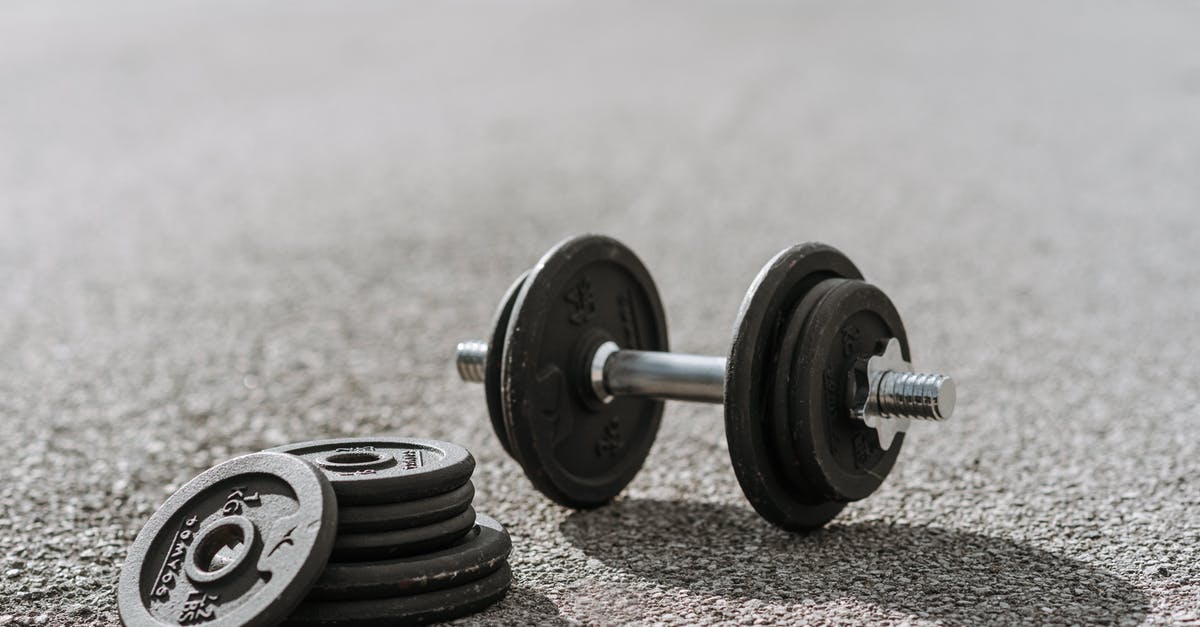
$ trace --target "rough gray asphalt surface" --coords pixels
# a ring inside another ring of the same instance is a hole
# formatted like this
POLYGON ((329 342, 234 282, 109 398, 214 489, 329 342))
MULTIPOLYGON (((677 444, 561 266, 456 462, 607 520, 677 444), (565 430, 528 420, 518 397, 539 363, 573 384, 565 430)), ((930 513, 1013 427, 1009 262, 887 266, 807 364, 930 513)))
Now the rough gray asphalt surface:
POLYGON ((449 439, 471 448, 478 460, 476 507, 513 531, 515 584, 506 601, 476 618, 488 622, 674 623, 715 622, 1175 623, 1200 621, 1200 359, 1200 3, 1179 1, 1053 2, 925 3, 570 2, 486 3, 155 2, 57 7, 22 1, 0 8, 0 286, 0 624, 115 623, 114 584, 127 547, 146 518, 175 488, 208 466, 235 455, 301 439, 382 433, 449 439), (838 245, 892 298, 905 318, 918 366, 954 373, 960 385, 958 414, 944 426, 919 425, 882 490, 849 508, 826 530, 803 537, 772 529, 743 499, 727 459, 720 407, 671 404, 647 466, 616 505, 581 513, 559 508, 535 492, 489 431, 481 389, 458 382, 449 359, 456 340, 484 332, 504 287, 561 237, 585 231, 612 234, 638 251, 660 284, 676 349, 723 353, 742 294, 761 265, 783 246, 811 239, 838 245))

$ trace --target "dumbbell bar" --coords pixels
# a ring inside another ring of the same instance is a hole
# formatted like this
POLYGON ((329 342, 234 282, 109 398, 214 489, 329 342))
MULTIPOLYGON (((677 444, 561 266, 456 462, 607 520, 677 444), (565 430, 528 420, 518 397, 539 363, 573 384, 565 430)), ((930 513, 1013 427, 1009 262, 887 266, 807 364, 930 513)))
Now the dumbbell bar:
POLYGON ((659 427, 664 399, 725 403, 725 432, 731 461, 746 497, 760 514, 785 529, 802 530, 822 526, 849 502, 869 496, 891 472, 910 419, 940 420, 951 415, 955 398, 954 383, 946 376, 913 374, 905 331, 892 302, 837 250, 821 244, 803 244, 781 251, 762 269, 742 302, 728 359, 669 353, 664 311, 655 286, 642 262, 623 244, 604 236, 582 236, 562 241, 508 289, 495 316, 490 339, 460 343, 455 360, 462 379, 483 382, 490 419, 501 442, 538 489, 557 502, 571 507, 594 507, 610 501, 629 483, 643 464, 659 427))
MULTIPOLYGON (((637 397, 718 404, 723 403, 727 361, 725 357, 650 351, 622 350, 613 342, 606 342, 597 349, 592 360, 589 374, 596 398, 607 403, 620 396, 637 397)), ((945 420, 952 414, 956 396, 954 380, 946 375, 887 370, 870 387, 866 406, 875 408, 883 419, 945 420)), ((488 344, 481 340, 469 340, 457 344, 456 365, 461 380, 483 384, 488 344)), ((886 449, 891 442, 880 444, 886 449)))

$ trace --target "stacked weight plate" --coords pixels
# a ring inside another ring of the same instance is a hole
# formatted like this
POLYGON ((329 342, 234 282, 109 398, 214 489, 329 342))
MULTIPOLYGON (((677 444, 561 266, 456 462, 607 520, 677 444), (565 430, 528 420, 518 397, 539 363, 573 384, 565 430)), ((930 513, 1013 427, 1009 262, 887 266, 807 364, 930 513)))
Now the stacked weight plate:
POLYGON ((472 509, 474 460, 462 446, 429 440, 389 438, 355 438, 294 444, 234 459, 211 469, 184 486, 155 513, 135 541, 122 572, 118 594, 123 622, 132 625, 193 624, 268 625, 283 622, 299 625, 414 624, 450 619, 482 610, 504 596, 512 579, 507 560, 512 544, 502 525, 472 509))
POLYGON ((316 466, 329 479, 337 499, 338 523, 329 563, 287 623, 313 625, 425 622, 469 614, 489 606, 504 595, 512 578, 506 561, 512 545, 504 528, 490 517, 478 515, 472 507, 474 459, 466 449, 450 443, 406 438, 352 438, 292 444, 271 450, 301 457, 316 466))

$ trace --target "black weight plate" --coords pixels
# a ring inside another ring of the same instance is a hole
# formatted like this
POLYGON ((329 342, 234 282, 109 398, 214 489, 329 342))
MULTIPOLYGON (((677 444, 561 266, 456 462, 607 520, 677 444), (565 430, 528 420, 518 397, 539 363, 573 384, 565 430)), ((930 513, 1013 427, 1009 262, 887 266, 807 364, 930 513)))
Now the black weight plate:
POLYGON ((472 481, 468 481, 461 486, 449 492, 425 498, 388 504, 355 506, 349 505, 340 507, 338 530, 339 534, 397 530, 416 527, 448 519, 463 512, 472 502, 475 492, 472 481))
POLYGON ((484 382, 486 403, 493 429, 505 450, 510 456, 514 455, 505 423, 503 409, 501 378, 503 355, 508 324, 519 292, 529 273, 525 272, 520 275, 507 290, 494 317, 485 363, 485 378, 484 382))
POLYGON ((469 506, 465 511, 451 518, 419 527, 382 532, 346 534, 338 534, 335 540, 330 562, 340 562, 383 560, 398 556, 413 555, 440 549, 454 543, 464 536, 475 524, 475 510, 469 506))
POLYGON ((875 286, 859 281, 841 281, 817 303, 804 326, 792 371, 793 386, 790 391, 791 437, 797 456, 813 486, 812 497, 848 502, 864 498, 876 490, 892 469, 903 443, 903 434, 898 434, 887 451, 881 448, 875 430, 850 417, 847 386, 856 362, 869 359, 890 337, 898 339, 904 359, 909 361, 907 338, 899 315, 888 298, 875 286))
POLYGON ((490 574, 502 565, 511 551, 511 539, 500 523, 489 517, 481 515, 476 518, 476 526, 461 539, 445 549, 418 555, 387 560, 356 563, 330 563, 310 591, 307 601, 384 598, 417 593, 452 587, 490 574))
POLYGON ((770 442, 773 436, 770 384, 777 365, 783 328, 790 314, 805 293, 822 281, 831 278, 861 279, 862 275, 848 258, 831 246, 808 242, 786 249, 769 261, 759 273, 742 303, 735 328, 727 367, 725 387, 725 412, 726 434, 732 464, 739 482, 750 503, 764 518, 785 529, 802 530, 817 528, 830 520, 845 506, 841 503, 810 504, 805 494, 796 494, 784 472, 770 442))
POLYGON ((504 563, 494 572, 482 578, 451 588, 384 599, 314 602, 304 602, 284 624, 293 625, 413 625, 448 620, 481 611, 502 599, 510 586, 512 575, 508 564, 504 563))
POLYGON ((311 465, 295 457, 273 453, 257 453, 232 459, 208 470, 184 485, 154 513, 135 539, 122 569, 118 587, 119 610, 123 623, 131 626, 200 623, 225 626, 277 624, 298 605, 326 565, 335 536, 337 520, 336 501, 328 481, 311 465))
POLYGON ((444 493, 459 487, 469 479, 476 463, 467 450, 457 445, 440 441, 409 438, 344 438, 289 444, 268 450, 297 455, 312 463, 325 473, 336 493, 339 505, 376 505, 416 499, 444 493))
POLYGON ((624 245, 608 237, 590 235, 567 239, 548 252, 529 274, 517 298, 507 332, 502 369, 502 387, 506 427, 518 461, 536 487, 558 503, 573 507, 595 507, 610 501, 633 479, 645 460, 658 429, 663 409, 663 401, 625 397, 605 404, 596 399, 588 379, 590 360, 597 346, 611 340, 626 349, 668 351, 666 320, 656 287, 641 261, 624 245))
POLYGON ((778 355, 774 367, 770 372, 770 384, 764 388, 771 395, 771 402, 763 406, 771 413, 765 418, 770 429, 767 438, 780 470, 791 486, 810 487, 810 483, 793 442, 790 410, 791 390, 795 383, 791 375, 796 350, 802 338, 805 323, 817 302, 835 286, 851 279, 825 279, 808 290, 792 310, 783 328, 778 345, 778 355))

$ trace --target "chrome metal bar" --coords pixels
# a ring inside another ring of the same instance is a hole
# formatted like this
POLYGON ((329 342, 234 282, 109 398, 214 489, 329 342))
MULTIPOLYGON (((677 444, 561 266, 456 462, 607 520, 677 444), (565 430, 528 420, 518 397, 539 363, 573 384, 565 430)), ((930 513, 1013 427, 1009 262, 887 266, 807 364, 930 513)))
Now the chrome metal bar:
MULTIPOLYGON (((723 403, 726 362, 725 357, 620 349, 615 343, 606 342, 595 351, 588 375, 597 398, 605 402, 621 396, 714 403, 723 403)), ((956 396, 953 379, 943 375, 907 372, 909 365, 899 361, 899 344, 895 345, 892 362, 878 364, 867 400, 855 415, 886 431, 905 431, 909 419, 940 420, 947 418, 953 413, 956 396)), ((466 382, 484 382, 488 343, 477 340, 469 340, 457 344, 456 364, 459 375, 466 382)), ((891 440, 891 434, 881 437, 886 449, 891 440)))
POLYGON ((724 399, 724 385, 726 362, 724 357, 632 350, 617 350, 609 356, 604 367, 604 386, 613 396, 634 396, 713 403, 722 403, 724 399))

